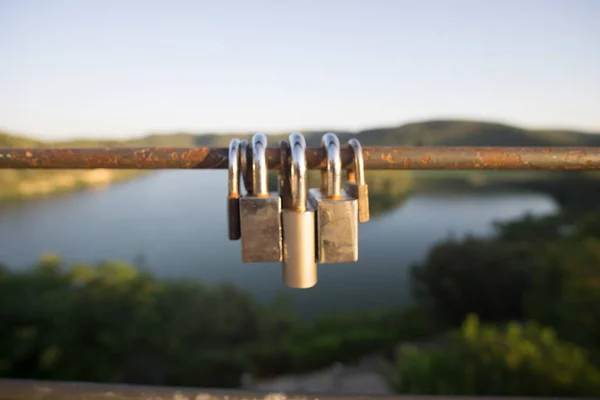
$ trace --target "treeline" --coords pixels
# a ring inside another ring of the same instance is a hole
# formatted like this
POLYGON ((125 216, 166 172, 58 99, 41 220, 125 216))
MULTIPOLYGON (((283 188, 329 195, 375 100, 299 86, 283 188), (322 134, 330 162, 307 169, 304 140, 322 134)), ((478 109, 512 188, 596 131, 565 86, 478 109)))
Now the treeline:
POLYGON ((126 264, 109 262, 93 266, 78 264, 66 268, 57 257, 47 257, 29 271, 15 271, 5 268, 0 269, 0 376, 5 377, 215 387, 237 387, 244 372, 259 377, 288 372, 300 372, 331 365, 335 361, 351 361, 362 355, 378 350, 392 350, 399 338, 412 339, 428 334, 430 328, 416 310, 385 310, 335 315, 308 322, 300 319, 289 302, 283 297, 267 305, 260 304, 248 294, 230 285, 208 286, 198 282, 159 280, 126 264))
MULTIPOLYGON (((364 130, 358 132, 334 131, 343 143, 350 137, 357 137, 363 145, 374 146, 416 146, 420 145, 431 146, 592 146, 600 144, 598 135, 573 130, 539 129, 526 129, 499 123, 480 121, 448 119, 450 120, 433 120, 414 122, 392 127, 384 127, 364 130)), ((87 147, 94 146, 224 146, 234 137, 250 138, 252 132, 228 132, 199 134, 186 132, 175 132, 160 134, 151 134, 137 138, 121 140, 90 140, 76 139, 69 141, 45 142, 0 131, 0 147, 67 146, 87 147)), ((322 134, 328 131, 303 131, 310 146, 319 146, 322 134)), ((290 132, 269 132, 269 142, 273 147, 280 140, 286 140, 290 132)))

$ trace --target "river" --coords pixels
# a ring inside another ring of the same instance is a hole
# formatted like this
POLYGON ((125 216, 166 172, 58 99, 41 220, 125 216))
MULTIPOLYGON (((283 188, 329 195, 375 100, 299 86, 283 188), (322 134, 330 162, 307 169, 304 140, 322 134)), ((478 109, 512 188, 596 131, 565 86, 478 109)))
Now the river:
POLYGON ((295 290, 282 287, 279 263, 261 264, 241 264, 239 242, 228 241, 226 231, 226 171, 161 171, 127 182, 116 184, 101 190, 89 190, 60 196, 5 205, 0 208, 0 262, 13 268, 25 268, 33 264, 43 253, 57 253, 68 263, 79 261, 123 260, 140 264, 156 276, 167 278, 201 279, 207 282, 229 282, 249 291, 262 301, 269 301, 281 293, 291 296, 301 313, 308 316, 330 311, 346 310, 384 305, 402 305, 410 298, 407 271, 411 264, 422 259, 433 244, 450 235, 460 237, 466 234, 487 235, 493 232, 492 222, 512 219, 528 213, 539 215, 554 212, 558 207, 549 196, 534 193, 454 194, 415 194, 399 207, 359 225, 359 262, 319 266, 319 283, 312 290, 295 290))

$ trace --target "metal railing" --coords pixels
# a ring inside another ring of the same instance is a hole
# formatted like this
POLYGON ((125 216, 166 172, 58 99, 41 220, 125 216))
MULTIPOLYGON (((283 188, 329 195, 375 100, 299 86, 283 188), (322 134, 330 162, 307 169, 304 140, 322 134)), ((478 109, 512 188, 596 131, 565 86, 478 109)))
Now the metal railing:
MULTIPOLYGON (((135 385, 58 382, 0 379, 0 400, 100 400, 104 399, 109 400, 355 400, 374 400, 378 399, 403 400, 468 400, 475 399, 498 400, 515 400, 526 399, 526 397, 501 397, 451 396, 367 396, 363 395, 359 396, 308 394, 289 394, 274 392, 254 392, 235 390, 140 386, 135 385)), ((534 399, 543 400, 545 398, 537 397, 534 399)), ((560 400, 569 400, 564 397, 560 400)))
MULTIPOLYGON (((373 170, 564 170, 600 170, 600 147, 363 147, 363 155, 366 169, 373 170)), ((196 147, 188 148, 148 147, 124 148, 12 148, 0 149, 0 168, 67 169, 91 169, 98 168, 121 169, 226 169, 228 165, 228 148, 196 147)), ((307 168, 314 169, 325 168, 326 163, 325 151, 321 148, 306 148, 307 168)), ((267 163, 269 168, 279 168, 281 163, 280 148, 267 148, 267 163)), ((347 168, 352 164, 353 154, 350 148, 343 148, 341 154, 343 167, 347 168)))

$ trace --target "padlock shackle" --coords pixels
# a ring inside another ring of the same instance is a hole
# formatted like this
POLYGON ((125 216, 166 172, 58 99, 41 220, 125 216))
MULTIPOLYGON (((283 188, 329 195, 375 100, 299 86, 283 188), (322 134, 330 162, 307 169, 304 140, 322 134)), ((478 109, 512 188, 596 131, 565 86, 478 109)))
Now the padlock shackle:
POLYGON ((229 147, 228 177, 228 196, 231 198, 239 197, 239 182, 240 178, 239 174, 240 156, 239 158, 240 141, 235 138, 231 140, 229 147))
POLYGON ((293 201, 292 199, 290 177, 291 170, 290 159, 290 145, 288 140, 281 140, 279 144, 280 150, 280 166, 278 176, 278 189, 281 200, 282 209, 291 209, 293 201))
POLYGON ((307 180, 306 175, 307 171, 306 156, 305 154, 306 144, 304 136, 300 133, 294 132, 289 137, 291 155, 290 178, 290 183, 292 199, 292 209, 301 212, 306 212, 307 190, 307 180))
POLYGON ((244 140, 240 140, 239 150, 240 154, 240 172, 246 191, 248 195, 252 195, 253 191, 253 186, 251 170, 252 169, 249 163, 248 150, 249 144, 247 140, 243 139, 244 140))
POLYGON ((267 144, 267 138, 265 134, 261 133, 257 133, 252 138, 252 169, 253 191, 253 196, 258 197, 263 197, 268 196, 268 188, 266 152, 267 144))
POLYGON ((326 190, 327 198, 340 198, 342 194, 341 189, 342 174, 341 151, 340 143, 338 137, 333 133, 327 133, 322 136, 321 145, 325 150, 327 155, 327 165, 326 170, 321 173, 321 188, 326 190), (326 177, 326 184, 324 189, 323 180, 326 177))
POLYGON ((357 139, 353 138, 348 141, 348 145, 352 150, 354 155, 353 158, 352 170, 354 177, 353 181, 360 185, 365 185, 364 160, 362 151, 362 147, 360 143, 357 139))

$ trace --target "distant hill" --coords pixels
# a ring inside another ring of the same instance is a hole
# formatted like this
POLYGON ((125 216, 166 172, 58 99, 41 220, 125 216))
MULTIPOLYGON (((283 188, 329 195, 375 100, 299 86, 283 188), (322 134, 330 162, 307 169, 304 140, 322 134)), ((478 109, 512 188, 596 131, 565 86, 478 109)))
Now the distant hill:
MULTIPOLYGON (((600 135, 582 132, 565 130, 530 130, 502 124, 477 121, 451 120, 434 120, 407 124, 396 127, 371 129, 354 133, 335 131, 343 143, 350 137, 357 137, 364 146, 416 146, 420 145, 427 146, 593 146, 600 145, 600 135)), ((192 134, 188 133, 154 134, 139 138, 120 141, 116 140, 78 140, 58 142, 44 142, 0 132, 0 147, 71 146, 83 147, 104 146, 172 146, 181 147, 204 146, 227 146, 232 137, 250 138, 252 134, 248 132, 236 132, 221 134, 192 134)), ((319 146, 321 135, 326 131, 304 131, 309 146, 319 146)), ((269 133, 269 142, 271 146, 288 137, 289 132, 283 133, 269 133)))
POLYGON ((529 130, 502 124, 474 121, 448 120, 434 120, 407 124, 393 128, 370 129, 360 132, 358 137, 364 146, 386 146, 397 145, 415 146, 419 145, 428 146, 589 146, 600 145, 600 135, 573 131, 559 130, 529 130))
POLYGON ((41 142, 21 136, 14 135, 4 132, 0 131, 0 147, 28 147, 37 146, 41 145, 41 142))

